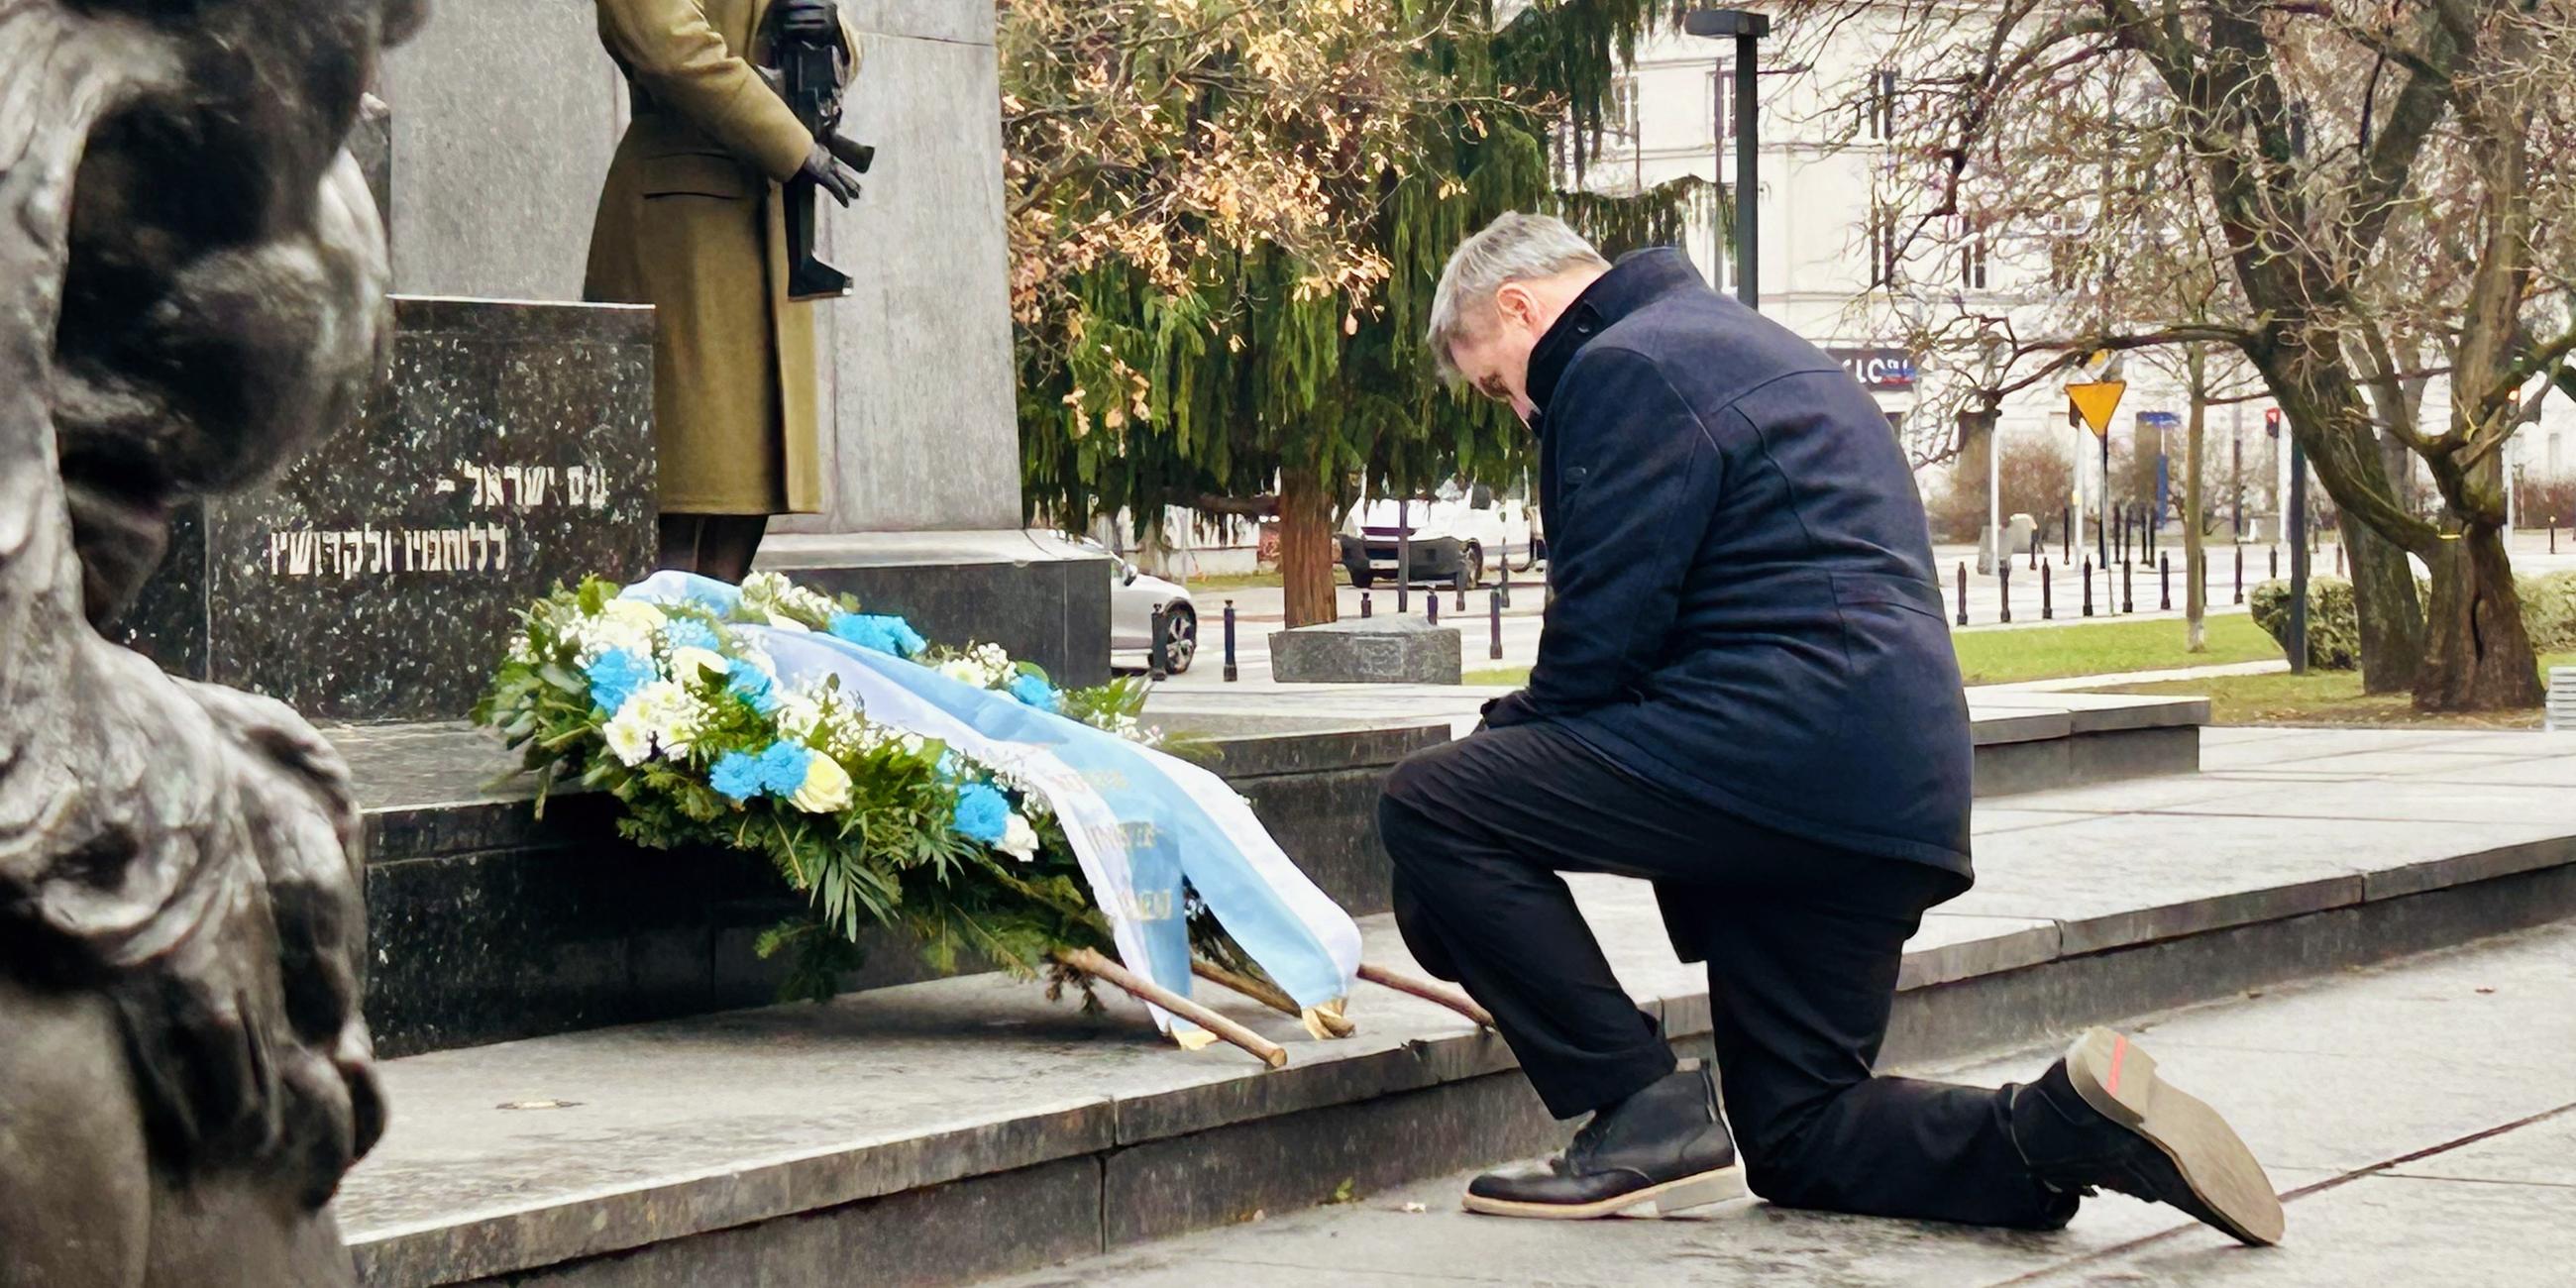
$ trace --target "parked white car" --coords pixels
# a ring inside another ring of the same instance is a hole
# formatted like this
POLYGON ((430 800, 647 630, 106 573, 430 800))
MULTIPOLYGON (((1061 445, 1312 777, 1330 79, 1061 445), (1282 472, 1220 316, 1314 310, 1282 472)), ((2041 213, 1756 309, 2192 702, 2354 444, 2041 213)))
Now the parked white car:
POLYGON ((1188 671, 1195 657, 1198 621, 1194 603, 1184 586, 1144 573, 1132 563, 1090 538, 1068 537, 1076 544, 1113 562, 1110 598, 1110 645, 1112 652, 1150 652, 1153 641, 1153 619, 1157 608, 1164 612, 1163 630, 1168 672, 1176 675, 1188 671))
POLYGON ((1366 589, 1378 581, 1397 579, 1400 558, 1408 557, 1399 545, 1406 526, 1410 526, 1410 575, 1415 583, 1482 585, 1490 569, 1507 560, 1513 572, 1532 568, 1544 554, 1544 537, 1537 510, 1519 496, 1500 496, 1484 484, 1462 485, 1453 480, 1429 498, 1407 502, 1373 497, 1354 507, 1338 537, 1340 556, 1354 586, 1366 589))

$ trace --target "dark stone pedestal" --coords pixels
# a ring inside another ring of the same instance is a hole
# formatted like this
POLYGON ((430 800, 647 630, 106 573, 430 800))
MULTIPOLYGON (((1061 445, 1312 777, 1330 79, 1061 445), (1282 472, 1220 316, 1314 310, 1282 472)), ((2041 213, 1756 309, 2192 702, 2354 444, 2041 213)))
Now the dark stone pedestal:
POLYGON ((1060 684, 1079 688, 1109 679, 1109 604, 1113 565, 1107 559, 1042 533, 1007 530, 772 536, 763 546, 757 565, 827 592, 856 594, 869 612, 900 614, 934 643, 962 646, 974 641, 999 644, 1015 658, 1037 662, 1060 684))
MULTIPOLYGON (((757 958, 756 936, 796 912, 800 902, 761 861, 736 852, 644 850, 615 835, 616 803, 593 792, 559 792, 535 818, 527 780, 508 776, 516 763, 488 733, 452 723, 326 728, 351 765, 365 819, 370 958, 365 1009, 380 1054, 391 1056, 770 1003, 777 996, 780 963, 757 958)), ((1375 830, 1375 805, 1387 771, 1408 754, 1448 740, 1446 724, 1381 727, 1269 718, 1250 725, 1206 724, 1209 765, 1245 796, 1286 853, 1331 897, 1358 916, 1386 909, 1389 864, 1375 830)), ((917 981, 931 974, 910 940, 872 932, 868 966, 845 985, 864 988, 917 981)))
POLYGON ((1273 678, 1287 683, 1381 683, 1458 684, 1462 678, 1462 638, 1457 628, 1435 626, 1410 616, 1348 620, 1275 632, 1269 636, 1273 678))
POLYGON ((278 696, 312 719, 361 721, 461 717, 471 706, 528 601, 588 573, 628 582, 648 571, 654 546, 655 466, 652 444, 652 310, 642 307, 399 298, 392 378, 357 421, 328 436, 272 485, 201 503, 179 517, 166 563, 119 628, 125 640, 175 673, 278 696))

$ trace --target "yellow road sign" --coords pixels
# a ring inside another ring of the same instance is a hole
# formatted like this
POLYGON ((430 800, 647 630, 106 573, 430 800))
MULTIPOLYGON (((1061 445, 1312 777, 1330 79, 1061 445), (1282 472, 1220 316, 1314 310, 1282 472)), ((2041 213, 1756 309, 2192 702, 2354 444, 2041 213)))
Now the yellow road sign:
POLYGON ((2100 381, 2067 385, 2065 390, 2075 411, 2097 436, 2106 436, 2110 419, 2122 398, 2126 385, 2124 381, 2100 381))

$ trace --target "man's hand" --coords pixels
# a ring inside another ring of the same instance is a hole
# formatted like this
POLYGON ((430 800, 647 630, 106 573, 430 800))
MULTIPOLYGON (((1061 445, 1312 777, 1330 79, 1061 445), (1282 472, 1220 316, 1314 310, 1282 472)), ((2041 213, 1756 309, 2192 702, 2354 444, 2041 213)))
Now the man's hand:
POLYGON ((860 194, 859 176, 839 159, 825 143, 817 142, 812 148, 802 169, 802 174, 815 180, 818 186, 847 208, 860 194))

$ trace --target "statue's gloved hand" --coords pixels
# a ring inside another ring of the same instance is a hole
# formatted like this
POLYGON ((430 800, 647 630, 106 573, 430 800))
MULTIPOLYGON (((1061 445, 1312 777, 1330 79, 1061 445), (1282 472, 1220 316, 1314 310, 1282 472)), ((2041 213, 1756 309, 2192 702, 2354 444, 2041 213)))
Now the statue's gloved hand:
POLYGON ((839 160, 860 174, 866 174, 873 164, 874 147, 859 142, 836 132, 827 132, 822 141, 839 160))
POLYGON ((860 182, 857 173, 835 156, 830 148, 818 141, 811 150, 801 172, 812 179, 846 208, 860 195, 860 182))

